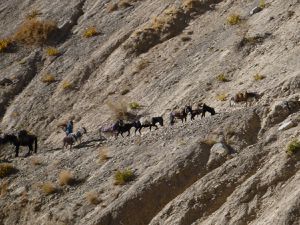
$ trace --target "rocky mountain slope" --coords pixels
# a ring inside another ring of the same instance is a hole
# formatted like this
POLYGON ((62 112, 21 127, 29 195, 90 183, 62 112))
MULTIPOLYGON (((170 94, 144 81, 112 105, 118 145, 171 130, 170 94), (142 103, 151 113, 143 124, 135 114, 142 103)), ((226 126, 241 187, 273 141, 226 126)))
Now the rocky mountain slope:
POLYGON ((174 224, 178 225, 213 224, 300 224, 300 191, 299 154, 291 155, 286 153, 288 144, 295 139, 299 140, 300 104, 299 98, 300 90, 300 0, 241 1, 223 0, 137 0, 103 1, 77 0, 63 1, 23 0, 5 0, 0 3, 0 126, 2 132, 12 132, 25 128, 39 137, 38 154, 25 158, 25 149, 21 149, 21 157, 13 158, 13 147, 9 145, 0 146, 1 163, 9 162, 16 168, 16 172, 7 177, 1 177, 0 194, 0 224, 86 224, 113 225, 174 224), (164 117, 165 125, 154 131, 143 130, 141 135, 105 140, 100 137, 98 130, 101 125, 112 122, 119 105, 130 106, 130 102, 144 106, 138 110, 131 109, 134 114, 164 117), (168 124, 169 112, 188 104, 195 106, 198 102, 204 102, 216 109, 217 115, 201 118, 181 124, 178 120, 174 127, 168 124), (81 144, 70 150, 62 149, 63 132, 58 126, 70 118, 74 119, 76 128, 84 125, 88 131, 81 144), (229 108, 229 98, 239 91, 258 92, 262 97, 250 107, 240 104, 229 108), (115 185, 115 173, 126 168, 133 172, 135 178, 123 185, 115 185), (63 185, 60 172, 68 170, 74 182, 63 185), (262 9, 251 16, 250 11, 259 5, 262 9), (40 26, 39 21, 44 22, 39 31, 33 32, 34 27, 40 26), (48 191, 52 184, 55 192, 48 191))

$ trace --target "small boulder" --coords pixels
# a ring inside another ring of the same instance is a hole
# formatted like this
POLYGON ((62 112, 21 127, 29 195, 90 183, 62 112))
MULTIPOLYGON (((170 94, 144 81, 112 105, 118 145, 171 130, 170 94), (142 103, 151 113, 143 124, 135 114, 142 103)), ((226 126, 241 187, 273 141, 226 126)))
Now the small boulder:
POLYGON ((250 12, 250 16, 251 16, 263 10, 261 9, 263 8, 256 6, 258 7, 253 8, 250 12))
POLYGON ((227 155, 231 154, 230 153, 230 149, 222 142, 218 142, 212 146, 210 150, 210 154, 209 159, 207 165, 208 168, 213 168, 221 164, 226 161, 227 155))
POLYGON ((283 131, 291 128, 296 126, 297 124, 294 122, 290 120, 289 121, 285 121, 282 123, 281 124, 278 129, 278 131, 283 131))

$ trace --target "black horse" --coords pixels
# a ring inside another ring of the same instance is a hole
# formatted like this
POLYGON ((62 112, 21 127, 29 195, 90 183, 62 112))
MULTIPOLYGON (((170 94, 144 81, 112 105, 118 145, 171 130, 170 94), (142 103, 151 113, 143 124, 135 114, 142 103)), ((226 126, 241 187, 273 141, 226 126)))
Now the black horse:
POLYGON ((191 115, 191 120, 194 120, 195 116, 200 115, 201 113, 201 118, 205 117, 205 113, 208 112, 212 115, 215 115, 216 113, 214 109, 215 108, 213 108, 209 106, 204 103, 203 105, 199 104, 197 108, 197 109, 192 110, 192 107, 191 106, 187 106, 186 108, 187 112, 189 112, 191 115))
POLYGON ((151 132, 151 128, 154 127, 157 129, 158 129, 158 126, 155 124, 159 123, 161 127, 162 125, 163 127, 163 119, 160 115, 160 117, 152 117, 151 119, 151 123, 149 120, 141 121, 143 122, 137 121, 136 120, 133 124, 133 125, 135 128, 135 135, 137 131, 141 134, 141 129, 144 127, 149 127, 149 128, 151 132))
POLYGON ((215 109, 209 106, 204 103, 202 107, 202 113, 201 117, 205 117, 205 113, 208 112, 212 115, 215 115, 216 114, 215 109))
POLYGON ((35 153, 37 153, 37 138, 35 135, 29 134, 28 133, 26 130, 20 130, 16 135, 14 134, 4 134, 2 138, 0 138, 0 144, 4 144, 9 143, 14 145, 15 147, 15 157, 18 157, 19 153, 19 150, 20 146, 27 146, 29 149, 28 153, 24 156, 26 157, 30 155, 33 150, 33 144, 35 145, 34 152, 35 153))
POLYGON ((119 120, 114 126, 114 128, 116 131, 117 132, 116 137, 117 138, 120 133, 122 137, 124 137, 123 134, 123 133, 128 132, 127 136, 130 136, 130 132, 131 128, 135 125, 135 122, 131 123, 125 123, 121 120, 119 120))

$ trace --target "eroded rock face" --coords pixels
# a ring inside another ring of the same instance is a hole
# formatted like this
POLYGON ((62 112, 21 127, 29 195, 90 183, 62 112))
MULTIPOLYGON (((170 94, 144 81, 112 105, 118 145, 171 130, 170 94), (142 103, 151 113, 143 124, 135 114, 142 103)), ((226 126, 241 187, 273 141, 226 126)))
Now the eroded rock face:
POLYGON ((298 2, 281 0, 271 2, 267 7, 250 17, 248 13, 258 5, 255 1, 164 1, 154 0, 123 2, 94 1, 84 0, 59 1, 25 0, 0 1, 0 17, 1 39, 11 36, 28 15, 37 14, 37 19, 56 21, 59 29, 52 45, 60 54, 53 56, 47 55, 47 46, 24 46, 17 43, 13 51, 0 53, 0 123, 1 133, 25 129, 38 135, 38 154, 23 158, 28 149, 21 147, 20 158, 13 158, 14 146, 1 145, 0 162, 12 163, 18 172, 0 180, 0 224, 8 225, 15 224, 68 224, 134 225, 159 224, 163 225, 234 224, 299 224, 299 161, 297 157, 287 157, 286 150, 288 143, 293 139, 299 138, 299 57, 300 53, 298 28, 300 6, 298 2), (113 123, 115 113, 107 104, 117 105, 121 102, 138 117, 163 116, 164 126, 156 130, 142 129, 142 135, 133 135, 133 129, 130 137, 104 140, 99 137, 98 128, 105 123, 113 123), (188 105, 194 106, 204 102, 215 109, 216 115, 206 114, 205 118, 198 117, 193 121, 182 122, 178 119, 172 127, 168 125, 170 112, 188 105), (83 125, 88 131, 81 144, 76 145, 72 150, 60 148, 65 135, 59 125, 70 118, 74 119, 74 130, 83 125), (230 108, 226 97, 241 91, 263 93, 262 97, 250 107, 240 104, 230 108), (135 178, 122 186, 115 185, 115 172, 130 168, 135 178), (71 171, 77 181, 72 185, 60 186, 59 175, 62 170, 71 171), (228 17, 237 11, 243 23, 232 26, 227 23, 228 17), (48 182, 58 189, 52 194, 47 195, 42 187, 48 182), (87 28, 96 28, 96 35, 89 38, 83 36, 87 28), (48 83, 42 80, 47 75, 53 76, 54 80, 48 83), (139 103, 140 109, 130 109, 130 103, 139 103), (93 194, 97 201, 92 201, 93 194))

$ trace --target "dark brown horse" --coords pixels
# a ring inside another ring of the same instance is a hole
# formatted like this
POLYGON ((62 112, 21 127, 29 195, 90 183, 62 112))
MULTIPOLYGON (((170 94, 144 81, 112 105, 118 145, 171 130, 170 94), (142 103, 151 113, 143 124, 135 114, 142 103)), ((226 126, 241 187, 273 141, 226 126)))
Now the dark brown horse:
POLYGON ((171 112, 169 117, 170 119, 170 125, 172 125, 176 122, 175 121, 176 118, 181 120, 182 122, 182 123, 187 120, 188 108, 186 105, 181 111, 175 111, 171 112))
POLYGON ((244 91, 246 92, 240 92, 235 94, 230 100, 230 106, 235 105, 237 103, 246 102, 246 106, 248 105, 248 101, 250 106, 251 104, 251 102, 254 98, 254 100, 258 101, 261 96, 261 95, 257 94, 259 93, 254 92, 250 92, 244 91))
POLYGON ((22 130, 15 134, 4 134, 3 137, 0 137, 0 144, 4 144, 9 143, 13 144, 15 147, 15 157, 18 157, 19 153, 19 150, 20 146, 26 146, 30 149, 29 150, 25 156, 26 157, 30 155, 33 150, 33 144, 34 146, 34 153, 37 153, 37 138, 35 135, 29 134, 26 130, 22 130))

